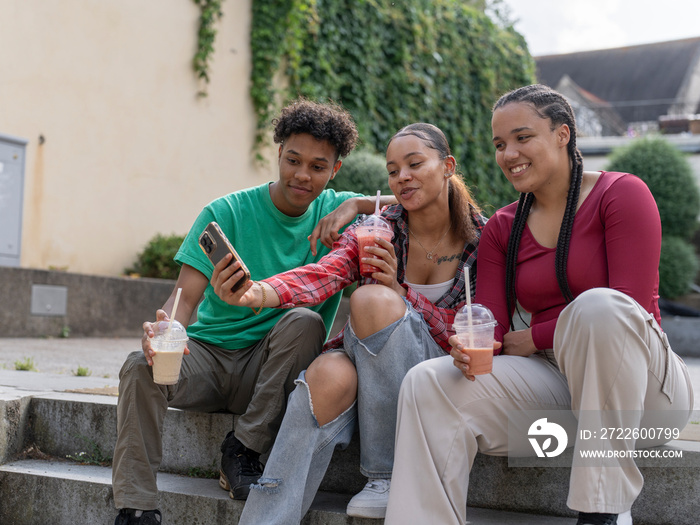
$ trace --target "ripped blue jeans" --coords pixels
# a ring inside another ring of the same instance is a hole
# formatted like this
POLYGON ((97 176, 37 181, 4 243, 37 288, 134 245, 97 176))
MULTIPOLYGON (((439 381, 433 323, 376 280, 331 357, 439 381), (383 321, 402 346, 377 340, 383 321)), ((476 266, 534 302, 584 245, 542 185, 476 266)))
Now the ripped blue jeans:
POLYGON ((261 478, 252 488, 240 520, 238 524, 298 524, 307 512, 322 481, 336 447, 346 448, 352 437, 357 421, 359 426, 361 459, 360 469, 363 475, 373 478, 390 478, 393 467, 396 412, 399 389, 403 378, 411 367, 427 359, 444 356, 445 352, 434 341, 423 318, 406 301, 406 312, 401 319, 367 338, 360 340, 349 325, 345 328, 344 351, 355 364, 358 376, 358 397, 353 405, 331 422, 319 427, 312 410, 312 404, 304 371, 299 376, 295 390, 290 395, 283 422, 261 478))

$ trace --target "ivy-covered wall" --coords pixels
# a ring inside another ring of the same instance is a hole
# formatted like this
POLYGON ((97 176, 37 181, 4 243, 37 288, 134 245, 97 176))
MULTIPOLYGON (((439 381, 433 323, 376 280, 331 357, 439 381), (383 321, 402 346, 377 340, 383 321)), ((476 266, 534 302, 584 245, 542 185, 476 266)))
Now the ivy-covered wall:
POLYGON ((356 118, 363 146, 383 154, 389 138, 401 127, 416 120, 430 122, 440 127, 447 135, 462 172, 487 214, 515 199, 516 195, 494 162, 490 122, 492 105, 503 91, 534 82, 534 63, 523 38, 508 25, 504 28, 493 23, 484 13, 456 0, 254 0, 251 36, 253 59, 251 94, 258 118, 258 141, 263 141, 271 119, 281 103, 299 95, 318 100, 332 99, 346 107, 356 118), (288 83, 283 92, 275 92, 273 77, 282 68, 288 83))

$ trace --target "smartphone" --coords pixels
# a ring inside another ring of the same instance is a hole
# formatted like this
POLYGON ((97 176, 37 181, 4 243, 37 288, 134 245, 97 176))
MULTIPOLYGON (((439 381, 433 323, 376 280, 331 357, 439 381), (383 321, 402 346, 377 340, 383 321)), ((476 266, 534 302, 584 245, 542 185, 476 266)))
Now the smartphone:
POLYGON ((199 244, 201 248, 215 266, 225 257, 226 254, 231 253, 233 257, 229 263, 229 265, 238 260, 241 264, 241 269, 244 273, 244 277, 242 278, 233 286, 232 291, 234 292, 241 288, 251 277, 249 270, 221 229, 219 225, 215 222, 210 222, 202 233, 199 238, 199 244))

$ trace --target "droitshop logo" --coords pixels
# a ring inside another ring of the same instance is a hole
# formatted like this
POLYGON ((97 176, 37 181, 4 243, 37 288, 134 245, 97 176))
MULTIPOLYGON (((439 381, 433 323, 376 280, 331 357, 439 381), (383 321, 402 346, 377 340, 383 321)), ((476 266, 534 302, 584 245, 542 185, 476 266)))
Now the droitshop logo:
POLYGON ((542 418, 535 421, 530 427, 528 433, 528 439, 537 456, 541 458, 546 457, 557 457, 565 450, 568 444, 568 438, 565 429, 557 423, 549 422, 546 418, 542 418), (557 441, 555 446, 552 439, 557 441))
POLYGON ((570 410, 513 410, 508 412, 508 467, 530 467, 547 468, 570 467, 573 450, 571 446, 576 442, 577 419, 570 410))

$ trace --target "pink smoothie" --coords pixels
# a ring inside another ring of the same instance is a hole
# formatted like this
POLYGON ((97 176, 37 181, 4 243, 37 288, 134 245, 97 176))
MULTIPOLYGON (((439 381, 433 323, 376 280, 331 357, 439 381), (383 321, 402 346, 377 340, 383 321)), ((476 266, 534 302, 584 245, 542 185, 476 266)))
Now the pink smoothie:
MULTIPOLYGON (((360 226, 356 230, 357 240, 358 238, 359 254, 360 260, 365 257, 374 257, 374 254, 365 251, 365 248, 369 246, 379 246, 375 241, 375 237, 383 238, 391 241, 393 234, 390 232, 374 229, 365 229, 360 226)), ((372 273, 379 271, 377 267, 373 265, 361 262, 360 263, 360 272, 363 276, 370 277, 372 273)))
POLYGON ((465 348, 464 351, 470 358, 469 366, 471 375, 477 375, 488 374, 492 372, 493 354, 493 347, 489 348, 465 348))

